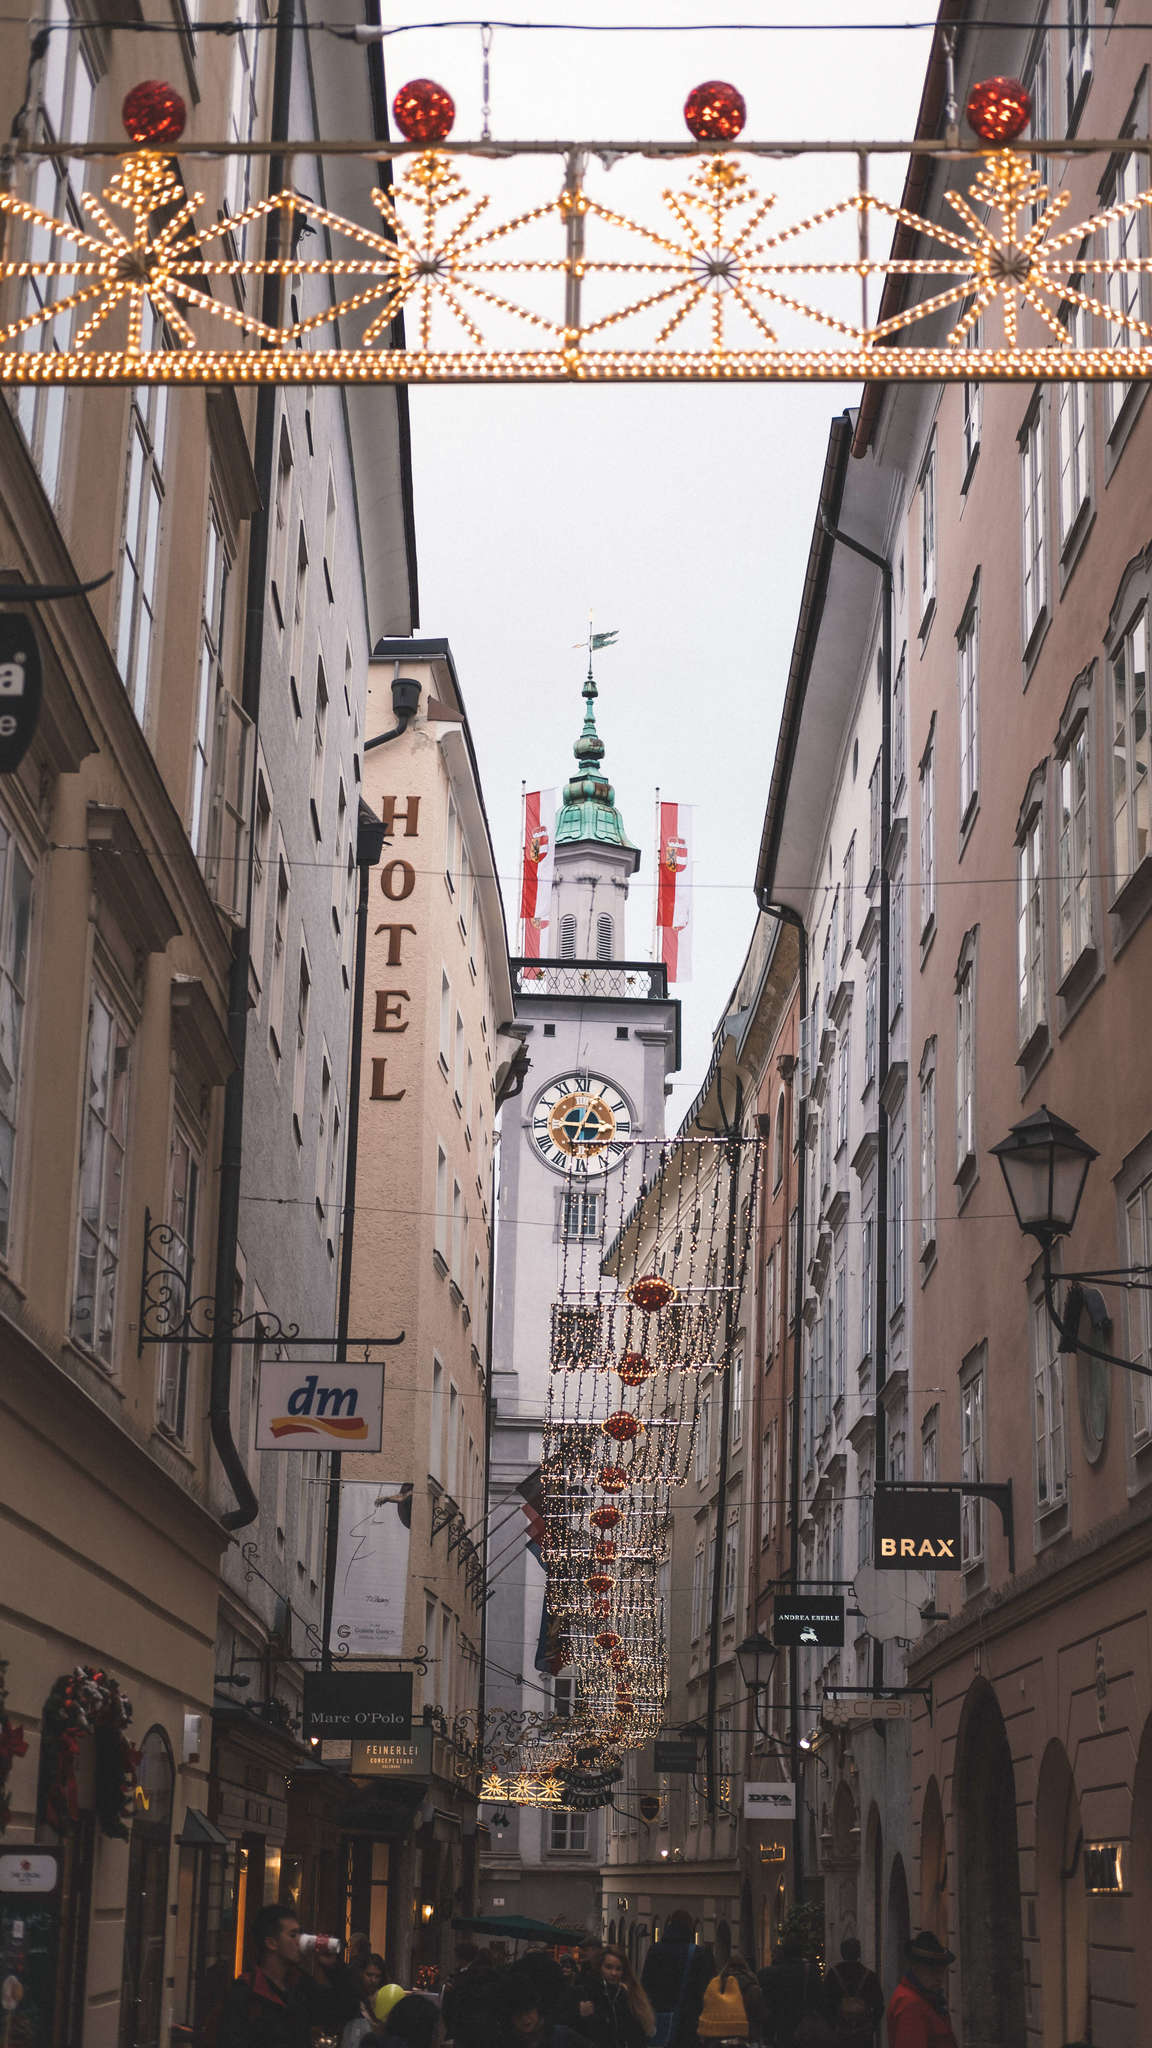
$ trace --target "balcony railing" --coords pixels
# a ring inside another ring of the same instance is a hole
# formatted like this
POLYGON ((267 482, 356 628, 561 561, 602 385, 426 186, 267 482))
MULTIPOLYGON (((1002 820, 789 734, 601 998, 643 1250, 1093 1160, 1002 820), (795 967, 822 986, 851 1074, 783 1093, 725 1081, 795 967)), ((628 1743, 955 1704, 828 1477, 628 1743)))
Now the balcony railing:
POLYGON ((511 961, 514 993, 525 996, 578 997, 588 1000, 667 1000, 667 967, 662 962, 608 961, 566 959, 518 959, 511 961))

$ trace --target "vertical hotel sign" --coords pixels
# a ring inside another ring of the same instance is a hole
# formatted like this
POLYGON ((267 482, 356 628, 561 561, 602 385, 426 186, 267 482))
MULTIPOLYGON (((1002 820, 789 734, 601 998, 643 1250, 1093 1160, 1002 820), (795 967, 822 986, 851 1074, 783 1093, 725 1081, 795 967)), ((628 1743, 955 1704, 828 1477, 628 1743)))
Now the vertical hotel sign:
MULTIPOLYGON (((405 1007, 411 1000, 410 991, 400 983, 405 963, 405 939, 417 937, 417 926, 399 916, 390 916, 376 926, 374 935, 386 937, 385 966, 389 973, 389 986, 374 990, 373 1034, 383 1038, 405 1034, 410 1026, 405 1007)), ((416 869, 413 861, 401 854, 386 860, 380 870, 379 887, 387 905, 395 909, 407 902, 415 889, 416 869)), ((419 838, 420 796, 411 794, 402 801, 393 795, 380 798, 380 812, 387 840, 394 841, 402 819, 404 840, 419 838)), ((401 1101, 406 1093, 406 1086, 396 1086, 388 1065, 394 1054, 371 1054, 370 1101, 391 1103, 401 1101)))

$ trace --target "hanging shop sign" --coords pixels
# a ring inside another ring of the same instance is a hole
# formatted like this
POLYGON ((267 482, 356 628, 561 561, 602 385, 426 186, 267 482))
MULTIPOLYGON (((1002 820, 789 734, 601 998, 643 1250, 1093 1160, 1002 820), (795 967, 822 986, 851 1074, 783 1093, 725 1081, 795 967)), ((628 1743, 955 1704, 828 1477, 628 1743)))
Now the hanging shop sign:
POLYGON ((328 1361, 264 1362, 260 1366, 256 1440, 257 1450, 314 1450, 320 1447, 342 1451, 379 1451, 382 1446, 384 1363, 352 1364, 328 1361))
POLYGON ((56 2011, 61 1910, 59 1850, 39 1845, 28 1845, 0 1856, 0 2038, 7 2048, 33 2048, 54 2038, 56 2011))
POLYGON ((776 1646, 804 1645, 838 1647, 843 1646, 845 1633, 845 1603, 842 1595, 779 1595, 774 1602, 772 1640, 776 1646))
POLYGON ((432 1769, 432 1727, 421 1726, 412 1729, 409 1737, 404 1739, 369 1738, 352 1740, 349 1761, 352 1775, 380 1777, 429 1777, 432 1769))
POLYGON ((640 1795, 638 1802, 638 1808, 641 1818, 650 1826, 659 1816, 663 1802, 658 1795, 640 1795))
POLYGON ((335 1582, 333 1598, 332 1642, 339 1655, 402 1657, 410 1541, 411 1485, 376 1481, 355 1481, 341 1485, 335 1582))
POLYGON ((826 1726, 840 1727, 863 1723, 904 1720, 912 1718, 912 1699, 908 1697, 887 1697, 875 1696, 842 1698, 826 1692, 820 1707, 821 1719, 826 1726))
POLYGON ((20 765, 32 741, 38 724, 42 700, 42 665, 38 641, 31 618, 21 612, 0 612, 0 774, 11 773, 20 765))
POLYGON ((787 1852, 785 1843, 767 1842, 760 1842, 759 1847, 759 1860, 762 1865, 781 1865, 786 1862, 787 1852))
POLYGON ((959 1491, 923 1489, 883 1483, 876 1486, 874 1497, 874 1564, 878 1570, 961 1570, 961 1495, 959 1491))
POLYGON ((796 1795, 794 1782, 789 1781, 744 1781, 744 1817, 763 1824, 767 1821, 791 1822, 796 1818, 796 1795))
POLYGON ((659 1774, 676 1774, 691 1775, 696 1771, 698 1759, 697 1744, 693 1739, 655 1739, 654 1744, 654 1769, 659 1774))
POLYGON ((303 1727, 304 1737, 367 1739, 407 1743, 411 1738, 413 1674, 409 1671, 383 1672, 343 1671, 308 1674, 304 1678, 303 1727))

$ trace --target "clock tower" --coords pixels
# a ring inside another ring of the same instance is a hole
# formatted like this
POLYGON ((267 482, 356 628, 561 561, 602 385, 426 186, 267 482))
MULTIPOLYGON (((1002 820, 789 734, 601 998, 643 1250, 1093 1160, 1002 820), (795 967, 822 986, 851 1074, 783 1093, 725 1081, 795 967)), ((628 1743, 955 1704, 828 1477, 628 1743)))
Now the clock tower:
MULTIPOLYGON (((631 1143, 664 1135, 666 1083, 679 1064, 680 1005, 668 995, 664 965, 628 958, 626 922, 629 885, 641 858, 628 836, 603 764, 605 748, 596 726, 597 687, 590 668, 583 690, 586 713, 555 825, 553 892, 541 960, 512 962, 516 1021, 531 1060, 523 1092, 503 1110, 492 1341, 494 1420, 491 1456, 490 1585, 486 1687, 487 1706, 564 1712, 571 1707, 571 1678, 536 1668, 545 1573, 524 1546, 528 1533, 517 1488, 540 1463, 549 1389, 551 1311, 580 1239, 590 1256, 619 1221, 619 1177, 631 1143)), ((507 1829, 491 1841, 482 1869, 481 1909, 598 1927, 602 1815, 570 1815, 512 1808, 507 1829)))

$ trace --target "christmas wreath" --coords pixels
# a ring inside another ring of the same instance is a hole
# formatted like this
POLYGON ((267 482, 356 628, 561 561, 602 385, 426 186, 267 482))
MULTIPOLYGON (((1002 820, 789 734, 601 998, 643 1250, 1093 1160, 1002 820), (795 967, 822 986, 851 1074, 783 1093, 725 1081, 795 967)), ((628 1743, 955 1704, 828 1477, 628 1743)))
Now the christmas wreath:
POLYGON ((60 1833, 79 1817, 76 1766, 81 1734, 92 1734, 94 1754, 94 1805, 101 1832, 107 1836, 127 1840, 132 1817, 138 1755, 126 1735, 132 1716, 131 1704, 116 1682, 104 1672, 88 1666, 78 1666, 55 1682, 44 1707, 38 1808, 42 1819, 60 1833))
POLYGON ((6 1662, 0 1660, 0 1836, 5 1832, 10 1818, 11 1808, 7 1793, 7 1785, 14 1759, 27 1753, 27 1743, 22 1728, 11 1721, 6 1712, 6 1662))

